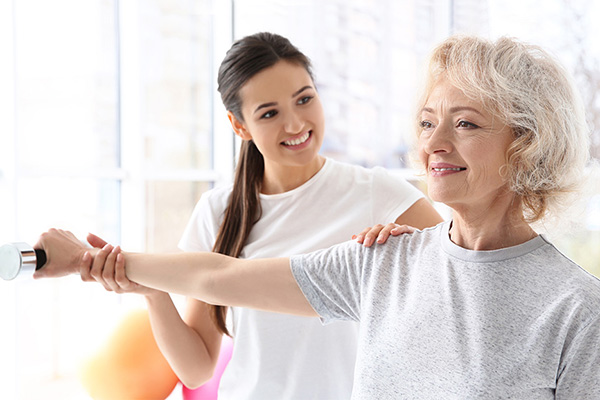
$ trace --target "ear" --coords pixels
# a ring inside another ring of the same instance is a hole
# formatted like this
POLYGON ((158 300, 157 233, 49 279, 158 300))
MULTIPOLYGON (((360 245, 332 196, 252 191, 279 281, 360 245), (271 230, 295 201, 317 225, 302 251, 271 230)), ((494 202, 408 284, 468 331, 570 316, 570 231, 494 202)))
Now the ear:
POLYGON ((235 133, 235 134, 243 140, 252 140, 252 137, 249 131, 247 130, 245 125, 241 121, 236 118, 234 114, 230 111, 228 111, 227 114, 228 118, 235 133))

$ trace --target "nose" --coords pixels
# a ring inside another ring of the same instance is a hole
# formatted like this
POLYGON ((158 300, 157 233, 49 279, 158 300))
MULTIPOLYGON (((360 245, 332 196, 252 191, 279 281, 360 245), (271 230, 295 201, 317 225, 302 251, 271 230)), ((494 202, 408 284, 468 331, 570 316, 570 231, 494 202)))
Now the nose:
POLYGON ((421 147, 426 153, 431 154, 442 152, 451 152, 452 148, 451 133, 452 135, 451 129, 445 126, 445 124, 440 124, 428 132, 423 132, 421 135, 421 147))
POLYGON ((299 133, 302 129, 304 125, 303 119, 301 117, 297 112, 293 111, 289 111, 286 116, 284 123, 284 128, 286 132, 294 134, 299 133))

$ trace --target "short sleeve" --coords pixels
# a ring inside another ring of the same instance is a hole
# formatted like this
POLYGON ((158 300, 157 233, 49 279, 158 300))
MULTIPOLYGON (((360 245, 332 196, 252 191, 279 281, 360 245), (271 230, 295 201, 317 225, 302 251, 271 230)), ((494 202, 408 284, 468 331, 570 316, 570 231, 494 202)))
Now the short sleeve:
POLYGON ((390 172, 381 167, 377 167, 373 169, 374 174, 372 191, 373 205, 373 219, 374 223, 386 223, 393 222, 418 200, 425 196, 421 191, 404 179, 390 174, 390 172))
POLYGON ((314 309, 321 317, 322 322, 326 324, 333 321, 342 320, 359 321, 360 317, 361 297, 361 283, 362 269, 364 265, 364 247, 350 241, 326 249, 303 255, 292 256, 290 263, 293 275, 306 298, 314 309))
POLYGON ((186 227, 178 245, 179 248, 184 251, 211 251, 222 219, 225 205, 221 204, 215 204, 211 201, 212 191, 208 191, 203 194, 195 207, 191 217, 186 227))
POLYGON ((596 317, 594 321, 588 325, 578 333, 568 347, 563 355, 563 360, 557 384, 555 399, 572 399, 585 400, 600 399, 600 317, 596 317))

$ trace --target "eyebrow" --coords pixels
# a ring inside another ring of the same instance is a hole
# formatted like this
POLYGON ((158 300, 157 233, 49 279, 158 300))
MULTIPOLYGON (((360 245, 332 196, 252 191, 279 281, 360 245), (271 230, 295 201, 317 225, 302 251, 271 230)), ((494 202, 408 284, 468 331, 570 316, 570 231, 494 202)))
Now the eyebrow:
MULTIPOLYGON (((259 110, 277 105, 277 102, 270 102, 268 103, 264 103, 260 105, 255 109, 254 114, 259 111, 259 110)), ((308 85, 306 85, 291 95, 291 99, 295 97, 304 91, 310 89, 312 89, 312 86, 308 85)))
MULTIPOLYGON (((454 113, 462 111, 471 111, 483 116, 483 115, 480 111, 475 108, 467 106, 456 106, 458 107, 453 107, 448 110, 450 113, 454 113)), ((429 107, 425 107, 420 111, 423 112, 434 113, 433 109, 429 107)))

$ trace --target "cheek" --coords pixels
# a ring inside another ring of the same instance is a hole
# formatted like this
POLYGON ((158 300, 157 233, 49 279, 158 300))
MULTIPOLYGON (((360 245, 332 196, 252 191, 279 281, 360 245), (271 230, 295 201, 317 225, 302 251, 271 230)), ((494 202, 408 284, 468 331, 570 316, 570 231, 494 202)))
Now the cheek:
POLYGON ((324 130, 325 128, 325 119, 323 111, 322 110, 319 116, 319 125, 320 129, 324 130))
POLYGON ((503 184, 504 180, 501 176, 501 168, 506 164, 505 159, 502 155, 496 154, 490 154, 489 151, 482 150, 476 154, 472 154, 471 170, 472 172, 471 176, 473 180, 484 182, 486 184, 495 186, 503 184))
POLYGON ((495 176, 502 175, 502 168, 507 164, 508 160, 507 153, 508 147, 503 143, 499 143, 495 146, 498 150, 492 154, 488 154, 490 168, 489 172, 495 176))
POLYGON ((316 102, 318 103, 314 103, 310 109, 307 109, 307 113, 304 118, 311 121, 315 124, 317 129, 324 130, 325 122, 324 111, 320 103, 316 102))
POLYGON ((254 144, 262 155, 269 151, 269 148, 268 143, 265 142, 265 136, 263 131, 260 131, 260 134, 256 134, 256 128, 251 134, 251 138, 254 144))

